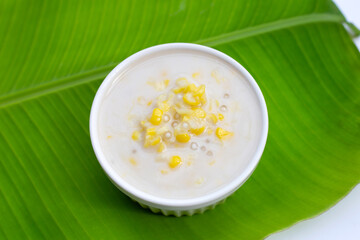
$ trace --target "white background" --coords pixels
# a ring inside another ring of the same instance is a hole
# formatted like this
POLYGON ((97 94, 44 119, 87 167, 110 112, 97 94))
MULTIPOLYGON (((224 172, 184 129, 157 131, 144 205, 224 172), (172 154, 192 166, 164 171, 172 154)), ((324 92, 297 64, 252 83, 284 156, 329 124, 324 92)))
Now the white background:
MULTIPOLYGON (((289 228, 281 232, 276 233, 267 238, 267 240, 360 240, 360 184, 352 190, 353 191, 332 208, 319 216, 296 224, 289 228)), ((354 23, 359 29, 360 25, 360 0, 333 0, 337 5, 350 23, 354 23)), ((360 37, 354 40, 359 50, 360 48, 360 37)))

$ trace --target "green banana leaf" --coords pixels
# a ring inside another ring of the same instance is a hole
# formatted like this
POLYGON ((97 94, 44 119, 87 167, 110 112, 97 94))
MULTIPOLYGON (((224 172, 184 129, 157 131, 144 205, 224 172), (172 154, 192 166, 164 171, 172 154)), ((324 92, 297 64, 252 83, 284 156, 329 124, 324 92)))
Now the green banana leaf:
POLYGON ((193 1, 187 0, 59 1, 0 0, 0 239, 246 239, 261 239, 298 221, 317 215, 332 206, 349 192, 360 180, 360 55, 343 25, 346 20, 330 0, 281 0, 193 1), (92 149, 88 129, 90 108, 96 91, 108 72, 129 55, 149 46, 170 42, 193 42, 213 47, 231 56, 247 68, 257 81, 265 96, 269 113, 269 133, 267 145, 259 165, 249 180, 223 204, 201 215, 180 218, 157 215, 143 209, 115 188, 105 175, 97 161, 92 149))

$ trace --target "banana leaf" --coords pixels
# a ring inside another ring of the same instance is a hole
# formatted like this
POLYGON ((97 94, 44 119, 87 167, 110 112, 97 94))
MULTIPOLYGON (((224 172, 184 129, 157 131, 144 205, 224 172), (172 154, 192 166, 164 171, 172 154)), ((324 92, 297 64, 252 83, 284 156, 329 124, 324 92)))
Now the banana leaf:
POLYGON ((335 204, 360 182, 360 55, 344 25, 347 20, 330 0, 304 0, 300 1, 278 0, 196 1, 184 0, 60 1, 0 0, 0 239, 258 239, 262 239, 301 220, 317 215, 335 204), (115 188, 105 175, 97 161, 90 142, 88 125, 90 108, 97 89, 109 71, 125 58, 146 47, 169 42, 188 42, 206 45, 222 51, 237 60, 253 75, 263 92, 269 112, 269 133, 267 145, 259 165, 249 180, 223 204, 201 215, 180 218, 157 215, 143 209, 115 188))

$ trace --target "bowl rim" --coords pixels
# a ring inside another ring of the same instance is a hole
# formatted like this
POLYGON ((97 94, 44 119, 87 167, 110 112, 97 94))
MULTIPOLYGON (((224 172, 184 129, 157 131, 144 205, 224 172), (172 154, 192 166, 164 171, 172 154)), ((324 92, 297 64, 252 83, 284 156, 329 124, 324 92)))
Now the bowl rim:
POLYGON ((265 147, 268 133, 268 113, 264 97, 258 85, 254 79, 246 69, 242 65, 226 54, 212 48, 206 46, 190 43, 165 43, 167 44, 156 45, 142 50, 128 57, 117 65, 106 77, 97 91, 93 101, 91 109, 89 126, 91 142, 96 156, 101 166, 112 182, 128 196, 135 199, 141 203, 160 208, 164 207, 176 209, 190 209, 204 207, 215 203, 227 197, 239 188, 250 176, 255 169, 259 162, 265 147), (107 160, 101 148, 97 130, 99 111, 102 99, 111 84, 121 71, 125 69, 129 65, 145 57, 156 53, 176 49, 193 50, 212 55, 219 58, 235 68, 242 74, 248 82, 255 93, 256 97, 259 102, 262 121, 262 126, 259 143, 253 156, 242 173, 222 187, 215 191, 199 197, 183 199, 178 199, 158 197, 142 191, 138 189, 121 178, 111 166, 107 160))

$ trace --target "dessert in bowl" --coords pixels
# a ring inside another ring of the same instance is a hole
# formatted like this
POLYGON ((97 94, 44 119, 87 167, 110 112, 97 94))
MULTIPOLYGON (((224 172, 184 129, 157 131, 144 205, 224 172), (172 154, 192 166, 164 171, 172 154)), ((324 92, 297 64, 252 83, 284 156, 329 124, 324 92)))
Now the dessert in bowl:
POLYGON ((256 82, 242 66, 230 57, 216 50, 201 45, 182 43, 171 43, 152 47, 141 51, 131 56, 119 64, 106 78, 98 90, 91 109, 90 124, 91 140, 97 157, 101 165, 113 183, 123 192, 144 207, 148 207, 155 212, 161 212, 166 215, 191 215, 213 207, 239 188, 251 174, 259 161, 265 146, 268 128, 268 118, 264 98, 256 82))

